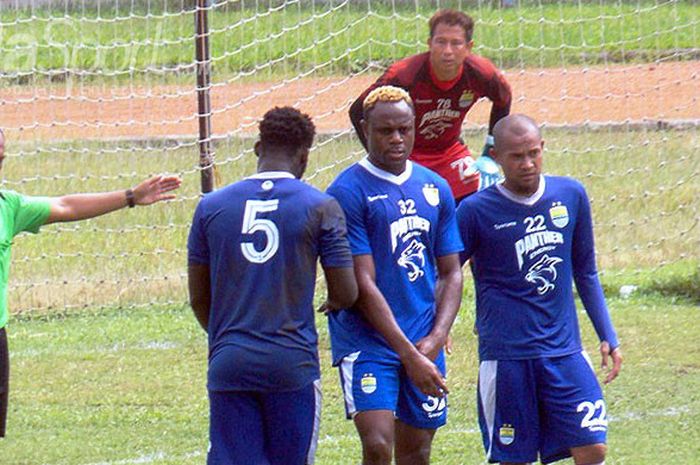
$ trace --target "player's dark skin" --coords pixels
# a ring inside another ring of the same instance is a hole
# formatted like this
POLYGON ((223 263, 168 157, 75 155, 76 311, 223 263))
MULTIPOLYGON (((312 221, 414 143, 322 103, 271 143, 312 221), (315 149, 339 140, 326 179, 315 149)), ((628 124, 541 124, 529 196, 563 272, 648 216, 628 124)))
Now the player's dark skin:
MULTIPOLYGON (((433 361, 445 343, 451 326, 459 308, 462 285, 462 277, 457 253, 437 258, 439 276, 436 292, 436 316, 435 323, 430 333, 414 345, 404 334, 398 325, 387 302, 376 284, 376 273, 374 261, 371 255, 354 256, 355 273, 359 288, 359 296, 355 307, 360 310, 368 321, 386 340, 398 355, 410 379, 426 395, 441 397, 448 392, 445 380, 433 361)), ((397 465, 429 465, 432 440, 436 430, 415 428, 396 419, 393 412, 388 410, 373 410, 359 413, 353 418, 363 446, 363 465, 389 465, 394 454, 397 465)), ((394 102, 378 102, 361 123, 368 141, 370 162, 379 168, 396 175, 403 173, 414 142, 414 115, 412 107, 404 101, 394 102)))
MULTIPOLYGON (((301 178, 307 166, 309 149, 301 147, 297 148, 266 146, 259 141, 255 146, 255 152, 258 157, 258 172, 273 171, 284 171, 292 173, 296 178, 301 178)), ((322 307, 325 311, 350 307, 355 301, 357 297, 357 284, 351 268, 323 267, 328 293, 327 300, 322 307)), ((203 329, 207 331, 210 313, 211 295, 210 266, 198 264, 188 264, 188 279, 190 303, 196 318, 203 329)))
MULTIPOLYGON (((494 129, 495 146, 491 149, 491 154, 495 161, 501 165, 505 176, 504 185, 508 190, 518 195, 529 196, 538 191, 542 169, 544 141, 536 124, 529 118, 516 114, 508 116, 497 123, 494 129)), ((593 444, 584 446, 571 448, 571 453, 576 465, 589 465, 598 464, 604 461, 607 448, 606 444, 593 444)), ((608 358, 612 358, 613 367, 606 376, 605 383, 609 383, 618 376, 622 363, 622 355, 619 348, 611 351, 608 342, 601 342, 600 349, 603 368, 607 370, 608 358)), ((522 465, 514 462, 502 462, 501 465, 522 465)))

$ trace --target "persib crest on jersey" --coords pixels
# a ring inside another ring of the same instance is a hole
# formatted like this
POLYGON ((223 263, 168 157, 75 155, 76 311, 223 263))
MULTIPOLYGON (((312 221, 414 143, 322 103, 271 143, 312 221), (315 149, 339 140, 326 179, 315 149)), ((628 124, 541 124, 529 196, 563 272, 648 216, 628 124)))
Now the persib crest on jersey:
POLYGON ((499 430, 499 441, 504 445, 509 445, 513 443, 515 439, 515 429, 509 424, 504 424, 499 430))
POLYGON ((424 251, 426 246, 414 238, 407 247, 402 252, 397 262, 399 266, 408 269, 408 277, 410 282, 414 282, 419 278, 424 275, 425 258, 424 251))
POLYGON ((361 387, 362 391, 366 394, 371 394, 375 392, 377 388, 377 380, 375 376, 371 373, 364 373, 361 379, 361 387))
POLYGON ((439 192, 438 188, 431 184, 425 184, 422 190, 424 196, 426 200, 430 205, 434 207, 439 205, 440 201, 439 192))
POLYGON ((556 281, 557 275, 556 265, 563 261, 561 258, 544 254, 539 260, 530 267, 525 277, 527 281, 536 285, 538 294, 542 295, 555 288, 554 281, 556 281))
POLYGON ((563 228, 568 225, 569 221, 569 216, 568 212, 567 207, 559 202, 553 204, 549 211, 550 217, 554 225, 559 228, 563 228))
POLYGON ((459 99, 459 103, 458 103, 460 108, 466 108, 471 105, 474 100, 474 93, 470 90, 466 89, 462 94, 459 99))

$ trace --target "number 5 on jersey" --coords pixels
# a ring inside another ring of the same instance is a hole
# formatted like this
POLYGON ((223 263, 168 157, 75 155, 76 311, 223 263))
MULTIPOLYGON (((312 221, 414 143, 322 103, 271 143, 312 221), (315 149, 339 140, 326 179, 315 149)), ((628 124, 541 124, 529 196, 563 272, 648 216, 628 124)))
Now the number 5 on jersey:
POLYGON ((265 262, 272 258, 276 253, 279 247, 279 231, 275 223, 269 219, 259 218, 258 215, 278 210, 279 202, 278 198, 273 200, 249 200, 246 202, 241 232, 252 236, 257 232, 263 232, 266 237, 266 246, 261 250, 257 250, 251 236, 249 241, 241 239, 241 250, 245 258, 250 262, 260 264, 265 262))

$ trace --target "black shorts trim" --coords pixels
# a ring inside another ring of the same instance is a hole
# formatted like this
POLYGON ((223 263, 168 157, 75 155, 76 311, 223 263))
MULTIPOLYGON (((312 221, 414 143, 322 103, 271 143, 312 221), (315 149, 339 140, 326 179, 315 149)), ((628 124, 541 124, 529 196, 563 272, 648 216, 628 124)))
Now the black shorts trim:
POLYGON ((6 428, 7 411, 9 387, 9 355, 6 331, 6 328, 0 328, 0 438, 5 436, 6 428))

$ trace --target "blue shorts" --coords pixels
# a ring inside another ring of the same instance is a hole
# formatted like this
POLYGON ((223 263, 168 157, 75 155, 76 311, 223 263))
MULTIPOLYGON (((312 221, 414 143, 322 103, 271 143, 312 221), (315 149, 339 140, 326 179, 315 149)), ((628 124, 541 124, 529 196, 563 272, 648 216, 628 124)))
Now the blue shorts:
POLYGON ((302 465, 313 464, 317 445, 321 407, 321 394, 320 381, 318 380, 299 390, 287 392, 224 391, 209 391, 210 403, 210 445, 206 465, 302 465))
POLYGON ((606 442, 607 425, 606 408, 601 389, 589 358, 584 352, 561 357, 525 360, 482 361, 479 370, 478 402, 479 420, 484 445, 489 463, 506 462, 535 462, 540 455, 542 463, 550 463, 570 456, 570 448, 606 442))
MULTIPOLYGON (((358 412, 373 410, 390 410, 401 421, 416 428, 435 429, 446 424, 447 417, 447 397, 438 398, 425 395, 410 381, 399 360, 375 357, 370 354, 362 352, 356 352, 343 358, 339 366, 347 417, 351 418, 358 412)), ((446 372, 444 354, 442 350, 435 363, 444 376, 446 372)))

